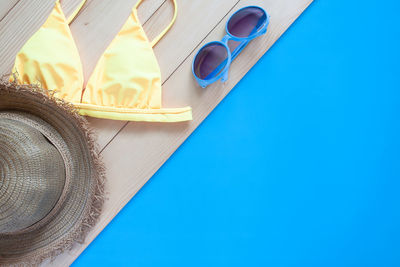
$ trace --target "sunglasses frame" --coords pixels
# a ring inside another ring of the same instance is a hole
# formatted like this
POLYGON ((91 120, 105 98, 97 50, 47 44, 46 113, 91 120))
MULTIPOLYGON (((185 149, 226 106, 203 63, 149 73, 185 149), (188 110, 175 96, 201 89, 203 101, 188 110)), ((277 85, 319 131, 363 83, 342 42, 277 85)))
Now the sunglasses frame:
POLYGON ((232 15, 231 15, 226 24, 225 28, 227 35, 225 35, 221 41, 216 41, 210 42, 202 46, 198 51, 193 60, 192 65, 192 71, 193 75, 198 83, 202 88, 206 88, 209 85, 221 79, 222 84, 228 80, 229 69, 232 62, 241 52, 247 45, 250 41, 262 35, 266 34, 267 30, 270 20, 270 16, 262 7, 256 6, 247 6, 238 10, 232 15), (217 44, 223 46, 227 51, 227 62, 223 70, 219 72, 219 74, 209 79, 204 80, 198 77, 195 72, 195 63, 198 56, 201 51, 206 47, 213 44, 217 44), (238 13, 249 8, 257 8, 262 10, 266 15, 266 19, 263 26, 256 32, 252 34, 247 37, 237 37, 233 35, 229 32, 228 26, 231 19, 238 13), (227 43, 231 40, 236 41, 240 43, 232 53, 227 43))

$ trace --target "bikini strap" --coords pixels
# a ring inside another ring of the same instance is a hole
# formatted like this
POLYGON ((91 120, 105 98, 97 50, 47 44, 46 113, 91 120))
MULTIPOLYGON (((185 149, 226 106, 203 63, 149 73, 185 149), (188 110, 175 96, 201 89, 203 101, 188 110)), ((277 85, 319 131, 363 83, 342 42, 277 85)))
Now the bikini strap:
POLYGON ((82 0, 81 2, 74 12, 68 17, 67 22, 68 24, 72 24, 70 23, 75 19, 78 14, 82 9, 87 0, 82 0))
MULTIPOLYGON (((151 46, 154 47, 165 35, 171 28, 176 20, 178 9, 177 3, 176 0, 172 0, 174 5, 174 15, 171 22, 170 23, 152 42, 151 40, 151 46)), ((143 1, 144 0, 139 0, 135 6, 135 7, 133 8, 137 10, 139 6, 140 6, 143 1)))

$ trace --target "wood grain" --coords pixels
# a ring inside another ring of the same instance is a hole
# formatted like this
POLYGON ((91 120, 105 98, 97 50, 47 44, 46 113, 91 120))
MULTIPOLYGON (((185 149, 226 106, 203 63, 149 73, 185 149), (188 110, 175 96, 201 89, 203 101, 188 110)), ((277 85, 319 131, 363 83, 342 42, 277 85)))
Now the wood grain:
MULTIPOLYGON (((82 0, 60 0, 61 6, 64 13, 67 18, 77 9, 82 0)), ((86 4, 85 4, 82 9, 86 8, 86 4)), ((88 3, 91 0, 87 0, 88 3)))
MULTIPOLYGON (((96 119, 88 119, 98 132, 100 146, 104 149, 102 153, 107 167, 108 182, 107 187, 108 198, 100 221, 89 235, 84 244, 75 246, 72 250, 56 258, 53 262, 47 261, 43 265, 66 266, 71 264, 123 207, 209 114, 247 72, 284 32, 313 0, 228 0, 220 1, 210 0, 178 0, 179 12, 177 22, 167 35, 154 49, 160 64, 163 76, 163 103, 165 107, 193 106, 193 122, 168 124, 152 123, 130 123, 96 119), (206 89, 199 88, 191 76, 191 63, 196 50, 206 42, 221 39, 225 33, 225 23, 229 16, 239 8, 250 4, 263 6, 272 16, 268 34, 253 41, 231 65, 229 81, 224 84, 216 83, 206 89)), ((82 58, 86 78, 90 75, 98 59, 125 21, 136 0, 88 0, 84 8, 70 26, 82 58)), ((0 57, 3 63, 0 67, 0 74, 9 73, 13 64, 15 56, 21 47, 46 19, 54 4, 54 0, 3 0, 0 9, 0 57)), ((139 16, 149 37, 153 38, 167 25, 172 16, 172 6, 170 0, 150 0, 144 2, 139 11, 139 16)), ((70 14, 81 0, 63 0, 62 5, 66 15, 70 14)))
MULTIPOLYGON (((14 5, 12 9, 5 12, 6 15, 0 23, 0 58, 3 62, 0 66, 0 76, 10 73, 15 61, 15 56, 25 43, 40 27, 44 23, 54 6, 54 2, 51 0, 40 0, 40 8, 38 8, 38 1, 26 0, 21 0, 16 4, 14 5)), ((2 4, 0 10, 3 9, 3 3, 2 4)), ((6 2, 9 0, 1 0, 6 2)), ((5 7, 9 7, 8 3, 5 7)))
POLYGON ((4 4, 2 1, 0 8, 0 23, 3 19, 12 8, 17 4, 19 0, 11 0, 9 1, 4 1, 4 4))

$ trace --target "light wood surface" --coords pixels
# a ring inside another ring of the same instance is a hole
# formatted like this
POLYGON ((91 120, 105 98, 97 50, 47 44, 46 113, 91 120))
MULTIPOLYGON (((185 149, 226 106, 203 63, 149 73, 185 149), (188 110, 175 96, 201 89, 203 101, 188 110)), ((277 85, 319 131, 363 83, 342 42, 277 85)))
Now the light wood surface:
MULTIPOLYGON (((69 266, 90 243, 196 128, 305 9, 313 0, 178 0, 179 12, 176 23, 169 33, 154 49, 162 71, 163 79, 163 107, 175 107, 192 106, 194 118, 193 122, 164 124, 158 123, 132 123, 89 118, 90 123, 97 130, 99 144, 106 164, 108 181, 105 208, 99 223, 89 235, 84 244, 75 246, 72 250, 59 256, 52 262, 47 261, 43 265, 69 266), (245 5, 261 5, 271 14, 271 21, 267 35, 252 41, 231 66, 229 81, 222 85, 219 81, 206 89, 199 88, 192 77, 191 70, 191 63, 197 49, 207 42, 221 39, 225 34, 225 23, 232 13, 245 5)), ((89 0, 71 25, 72 31, 82 58, 86 78, 90 75, 98 59, 124 23, 136 0, 89 0)), ((21 47, 46 19, 54 4, 54 0, 1 0, 0 11, 0 57, 2 61, 0 68, 0 75, 10 73, 15 56, 21 47)), ((171 20, 173 11, 170 0, 146 0, 139 9, 139 16, 150 39, 154 38, 171 20)), ((61 0, 66 15, 70 15, 81 0, 61 0)), ((251 103, 244 103, 244 108, 251 108, 251 103)))

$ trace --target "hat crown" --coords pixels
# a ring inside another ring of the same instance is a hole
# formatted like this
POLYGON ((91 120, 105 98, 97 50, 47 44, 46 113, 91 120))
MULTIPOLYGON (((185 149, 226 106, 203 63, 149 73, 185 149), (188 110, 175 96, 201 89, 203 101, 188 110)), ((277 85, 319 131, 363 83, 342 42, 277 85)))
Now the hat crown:
POLYGON ((40 131, 20 121, 14 120, 10 118, 0 118, 0 234, 11 234, 20 232, 34 225, 46 217, 52 210, 60 198, 64 188, 66 176, 64 163, 62 157, 56 148, 43 135, 40 131))

